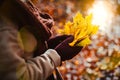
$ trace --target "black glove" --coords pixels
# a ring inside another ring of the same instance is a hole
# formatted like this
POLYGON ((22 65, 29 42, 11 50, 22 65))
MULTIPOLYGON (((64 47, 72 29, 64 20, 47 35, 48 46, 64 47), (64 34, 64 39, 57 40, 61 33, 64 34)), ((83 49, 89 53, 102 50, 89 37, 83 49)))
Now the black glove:
POLYGON ((62 36, 58 36, 51 38, 47 41, 48 47, 48 48, 53 49, 59 44, 67 38, 71 36, 65 35, 60 35, 62 36))
POLYGON ((55 47, 55 49, 61 57, 62 62, 63 61, 71 59, 79 53, 83 47, 77 46, 72 46, 74 47, 69 46, 69 43, 73 41, 74 37, 73 36, 69 36, 69 37, 65 39, 65 40, 55 47))

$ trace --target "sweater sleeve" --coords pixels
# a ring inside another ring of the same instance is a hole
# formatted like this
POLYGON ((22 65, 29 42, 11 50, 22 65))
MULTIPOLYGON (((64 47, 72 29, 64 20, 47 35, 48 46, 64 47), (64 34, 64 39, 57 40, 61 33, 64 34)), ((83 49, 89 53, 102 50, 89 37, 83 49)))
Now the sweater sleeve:
POLYGON ((13 29, 6 28, 2 28, 1 30, 0 28, 0 76, 1 80, 44 80, 52 73, 55 68, 56 67, 60 65, 60 57, 55 50, 51 49, 49 49, 43 54, 35 58, 32 58, 26 61, 22 58, 22 56, 24 53, 24 52, 20 47, 18 43, 18 37, 17 33, 18 34, 17 30, 13 29))

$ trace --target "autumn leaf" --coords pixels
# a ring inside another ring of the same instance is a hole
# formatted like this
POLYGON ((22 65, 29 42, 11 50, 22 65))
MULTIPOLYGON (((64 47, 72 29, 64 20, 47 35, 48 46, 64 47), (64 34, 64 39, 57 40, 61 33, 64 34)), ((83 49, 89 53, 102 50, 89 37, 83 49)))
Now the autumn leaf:
POLYGON ((107 57, 105 57, 101 62, 100 60, 100 65, 97 66, 101 68, 99 69, 106 70, 112 70, 119 66, 120 66, 120 52, 118 51, 113 51, 111 56, 107 57))
POLYGON ((98 31, 98 26, 92 24, 92 14, 89 15, 84 18, 85 17, 81 16, 83 15, 78 12, 73 18, 73 22, 70 22, 70 21, 66 23, 63 29, 58 30, 59 33, 62 34, 69 35, 73 35, 74 37, 74 38, 73 42, 69 43, 70 46, 85 46, 91 43, 90 37, 98 31))

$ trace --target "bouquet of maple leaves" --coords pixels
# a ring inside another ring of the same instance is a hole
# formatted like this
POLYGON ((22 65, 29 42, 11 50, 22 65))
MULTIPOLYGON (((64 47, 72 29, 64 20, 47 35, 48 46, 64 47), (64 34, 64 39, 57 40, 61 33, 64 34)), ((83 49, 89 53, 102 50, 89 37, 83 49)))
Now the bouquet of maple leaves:
POLYGON ((63 29, 60 29, 59 28, 58 33, 66 35, 73 35, 74 37, 74 38, 73 42, 69 43, 70 46, 85 46, 91 43, 90 36, 91 36, 97 32, 98 30, 98 26, 97 25, 93 25, 92 22, 92 14, 89 15, 84 18, 85 17, 81 16, 83 15, 78 12, 74 17, 73 20, 73 22, 70 22, 70 21, 66 23, 63 29))

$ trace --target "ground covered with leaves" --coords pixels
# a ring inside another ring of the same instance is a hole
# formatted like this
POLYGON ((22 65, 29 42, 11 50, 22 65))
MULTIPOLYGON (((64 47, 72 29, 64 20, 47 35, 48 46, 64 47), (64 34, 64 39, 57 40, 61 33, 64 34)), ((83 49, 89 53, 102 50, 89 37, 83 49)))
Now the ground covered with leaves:
MULTIPOLYGON (((59 29, 66 30, 68 31, 63 31, 62 33, 68 34, 72 33, 73 34, 66 26, 68 26, 72 28, 71 26, 77 26, 81 25, 86 22, 80 22, 76 23, 77 21, 81 21, 82 19, 81 17, 77 18, 73 18, 77 12, 78 12, 82 13, 77 16, 79 16, 83 15, 83 17, 90 15, 91 14, 87 14, 87 13, 94 3, 95 2, 100 1, 104 2, 108 7, 112 6, 112 8, 110 9, 114 14, 111 16, 114 18, 110 19, 106 19, 108 20, 105 22, 99 23, 102 24, 102 25, 106 23, 106 25, 102 27, 105 30, 98 30, 97 34, 94 35, 88 38, 87 37, 83 39, 87 39, 87 43, 91 42, 89 45, 87 44, 81 52, 71 60, 64 62, 59 68, 59 69, 65 80, 120 80, 120 31, 120 1, 118 0, 104 0, 106 1, 100 0, 40 0, 38 6, 41 11, 49 13, 54 19, 55 20, 55 24, 53 28, 52 29, 54 33, 53 36, 58 35, 58 32, 57 32, 59 29)), ((101 17, 104 17, 104 15, 98 15, 100 20, 101 17)), ((75 45, 76 41, 75 41, 70 45, 75 45)), ((77 31, 80 32, 80 29, 77 29, 73 32, 77 31)), ((109 12, 106 16, 112 13, 109 12)), ((84 35, 86 30, 84 30, 83 29, 84 35)), ((78 44, 84 46, 83 42, 82 44, 78 44)), ((81 30, 81 35, 79 36, 83 35, 81 30)), ((87 19, 90 20, 90 17, 87 19)), ((102 12, 99 13, 102 14, 102 12)), ((98 22, 100 22, 99 19, 98 22)), ((101 27, 101 25, 98 26, 101 27)), ((93 16, 95 15, 94 13, 93 16)), ((92 31, 95 32, 97 31, 92 31)), ((75 34, 78 35, 77 33, 75 34)))

